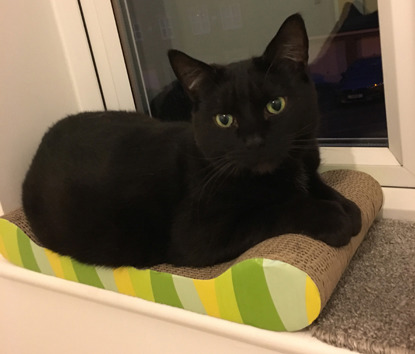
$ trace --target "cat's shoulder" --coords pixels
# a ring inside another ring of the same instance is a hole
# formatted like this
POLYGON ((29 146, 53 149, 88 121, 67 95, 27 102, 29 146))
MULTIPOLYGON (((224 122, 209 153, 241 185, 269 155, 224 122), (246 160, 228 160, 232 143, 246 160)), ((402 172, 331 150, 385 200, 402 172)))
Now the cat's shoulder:
POLYGON ((130 111, 86 111, 81 113, 73 114, 69 115, 62 119, 58 121, 54 124, 54 128, 83 125, 94 126, 94 125, 101 126, 115 124, 138 124, 142 123, 147 124, 151 122, 152 118, 144 114, 130 111))
POLYGON ((112 129, 128 129, 139 128, 160 130, 179 129, 184 129, 189 127, 190 123, 186 122, 164 122, 140 112, 126 111, 88 111, 70 115, 56 122, 49 130, 56 131, 62 130, 67 131, 83 129, 93 130, 112 129))

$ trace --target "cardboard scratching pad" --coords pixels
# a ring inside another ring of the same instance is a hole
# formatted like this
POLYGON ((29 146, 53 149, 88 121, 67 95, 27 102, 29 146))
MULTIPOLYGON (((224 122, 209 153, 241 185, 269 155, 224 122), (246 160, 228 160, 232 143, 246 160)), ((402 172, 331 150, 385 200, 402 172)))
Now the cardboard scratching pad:
POLYGON ((156 266, 149 269, 136 269, 129 266, 115 269, 86 265, 38 246, 22 211, 18 210, 0 218, 0 253, 8 260, 16 265, 38 272, 148 300, 181 308, 195 312, 275 331, 297 331, 309 325, 315 320, 327 302, 347 265, 364 237, 382 205, 382 191, 378 183, 370 176, 361 172, 345 170, 324 172, 323 178, 327 183, 358 205, 362 212, 362 230, 347 246, 337 249, 303 235, 291 234, 283 235, 269 239, 248 250, 235 260, 215 266, 202 268, 175 267, 165 264, 156 266))

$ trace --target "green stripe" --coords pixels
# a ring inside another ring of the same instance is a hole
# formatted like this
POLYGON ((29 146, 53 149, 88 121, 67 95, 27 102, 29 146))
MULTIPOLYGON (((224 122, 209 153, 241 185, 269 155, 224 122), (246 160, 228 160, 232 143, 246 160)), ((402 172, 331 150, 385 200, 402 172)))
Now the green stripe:
POLYGON ((101 288, 105 288, 104 287, 98 275, 94 266, 84 264, 72 259, 72 262, 73 268, 75 272, 79 282, 101 288))
POLYGON ((10 223, 6 225, 5 230, 5 236, 3 239, 6 250, 10 261, 15 264, 19 266, 23 266, 22 260, 20 255, 18 243, 17 238, 17 231, 18 229, 14 224, 10 223))
POLYGON ((31 245, 34 256, 40 269, 41 273, 54 276, 55 274, 51 266, 43 248, 37 245, 33 242, 31 240, 31 245))
POLYGON ((128 268, 128 272, 135 292, 137 296, 143 299, 155 302, 154 298, 150 270, 141 270, 133 268, 128 268))
POLYGON ((206 314, 205 309, 200 299, 194 284, 193 279, 180 276, 174 275, 172 276, 174 285, 180 300, 182 304, 184 309, 202 314, 206 314))
POLYGON ((65 279, 77 282, 79 282, 78 278, 73 267, 73 263, 70 257, 62 256, 60 257, 60 261, 64 275, 65 279))
POLYGON ((169 305, 181 308, 183 308, 182 304, 177 294, 174 284, 173 279, 171 274, 158 272, 154 271, 150 271, 151 281, 155 302, 169 305))
POLYGON ((262 264, 262 259, 251 259, 235 265, 232 270, 232 277, 236 298, 242 319, 244 323, 259 327, 276 331, 286 331, 278 313, 275 308, 267 286, 262 264))
POLYGON ((221 318, 240 323, 243 323, 239 310, 235 295, 235 293, 232 278, 232 273, 231 268, 224 273, 215 279, 215 285, 218 305, 221 316, 221 318))
POLYGON ((41 272, 37 263, 31 247, 30 240, 23 231, 18 228, 17 229, 17 239, 21 257, 23 264, 24 267, 31 270, 38 272, 41 272))
POLYGON ((118 292, 118 289, 115 282, 114 276, 113 269, 102 267, 96 267, 96 270, 97 274, 105 289, 113 291, 118 292))
POLYGON ((268 287, 275 306, 287 331, 292 331, 299 330, 309 325, 307 314, 305 297, 306 293, 306 273, 289 264, 279 261, 264 259, 264 272, 268 287))

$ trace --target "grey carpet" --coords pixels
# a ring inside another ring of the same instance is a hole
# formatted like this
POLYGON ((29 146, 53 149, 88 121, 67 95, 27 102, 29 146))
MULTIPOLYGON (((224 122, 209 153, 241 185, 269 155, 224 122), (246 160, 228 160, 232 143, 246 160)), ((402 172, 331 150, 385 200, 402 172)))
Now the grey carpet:
POLYGON ((383 219, 375 222, 345 272, 330 300, 317 321, 309 329, 315 337, 330 344, 363 353, 415 353, 415 223, 387 219, 383 219))

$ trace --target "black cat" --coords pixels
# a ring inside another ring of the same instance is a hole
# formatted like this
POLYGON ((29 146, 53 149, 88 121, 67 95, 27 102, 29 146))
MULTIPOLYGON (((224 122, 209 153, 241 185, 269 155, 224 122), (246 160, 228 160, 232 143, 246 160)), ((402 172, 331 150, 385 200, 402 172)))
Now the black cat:
POLYGON ((357 206, 323 183, 318 175, 319 157, 316 136, 319 115, 314 88, 307 73, 308 39, 301 15, 293 15, 286 20, 261 57, 226 65, 208 65, 175 50, 169 51, 169 58, 175 73, 193 102, 192 122, 162 122, 137 113, 117 112, 94 112, 78 114, 61 120, 46 133, 34 158, 23 185, 23 207, 35 234, 43 245, 61 254, 71 256, 83 262, 96 265, 145 267, 164 262, 190 266, 207 266, 235 258, 250 247, 268 238, 285 233, 302 233, 336 247, 346 245, 361 227, 360 211, 357 206))

